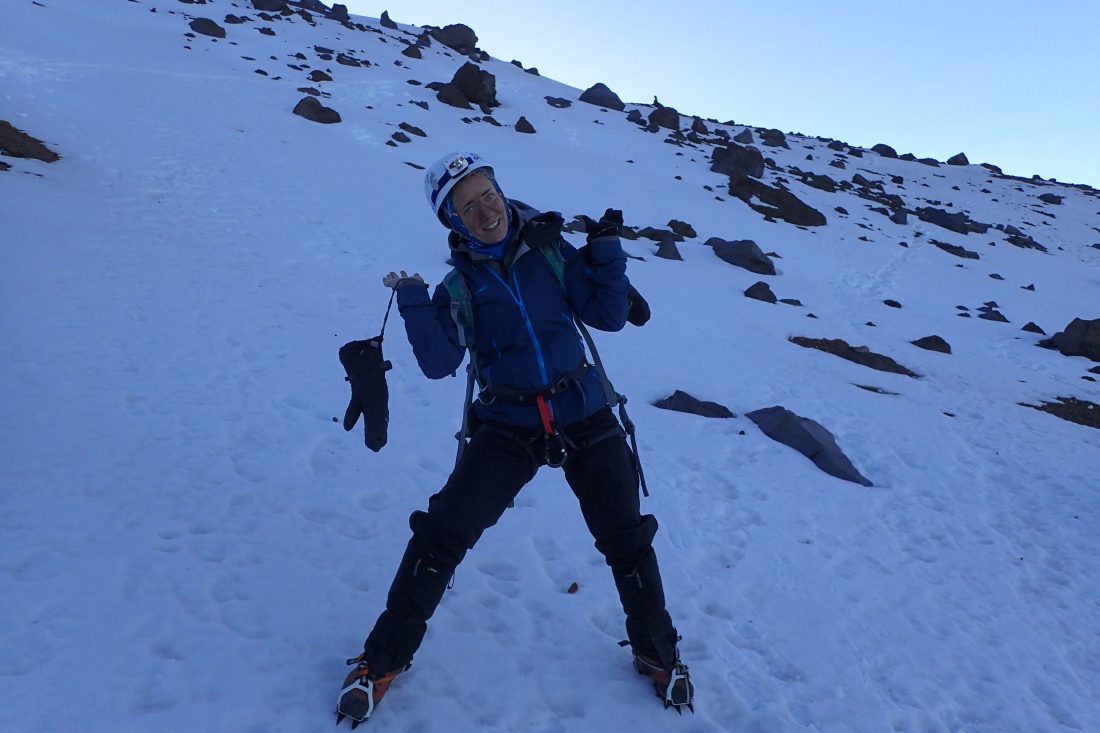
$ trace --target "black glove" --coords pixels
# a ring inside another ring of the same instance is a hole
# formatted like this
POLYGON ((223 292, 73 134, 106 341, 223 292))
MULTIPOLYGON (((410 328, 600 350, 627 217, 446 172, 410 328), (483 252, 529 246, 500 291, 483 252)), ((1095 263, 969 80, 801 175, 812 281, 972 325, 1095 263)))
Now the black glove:
POLYGON ((586 242, 591 243, 596 239, 601 237, 618 236, 620 227, 623 223, 622 212, 608 208, 600 219, 596 221, 585 215, 577 215, 577 219, 584 223, 586 234, 586 242))
POLYGON ((343 428, 349 432, 356 424, 361 414, 364 418, 364 442, 370 450, 377 452, 387 443, 388 413, 388 390, 384 373, 392 368, 392 364, 383 358, 381 343, 382 336, 371 339, 351 341, 339 349, 339 359, 347 374, 346 380, 351 385, 351 398, 343 420, 343 428))

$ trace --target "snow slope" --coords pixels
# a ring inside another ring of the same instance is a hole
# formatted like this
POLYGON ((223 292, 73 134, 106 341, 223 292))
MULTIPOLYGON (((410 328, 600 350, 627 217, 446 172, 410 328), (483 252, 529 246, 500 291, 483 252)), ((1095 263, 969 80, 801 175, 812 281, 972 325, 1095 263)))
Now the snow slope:
POLYGON ((420 376, 396 315, 387 329, 391 405, 390 444, 375 455, 337 425, 348 395, 336 348, 379 331, 388 295, 379 280, 389 269, 417 270, 434 284, 446 273, 444 233, 423 205, 420 167, 457 147, 491 156, 506 195, 570 216, 616 206, 636 228, 688 220, 700 235, 679 244, 683 262, 656 258, 654 241, 627 241, 631 279, 653 304, 651 323, 596 339, 638 427, 668 598, 698 690, 695 716, 665 713, 615 643, 625 635, 612 583, 560 475, 545 468, 460 567, 411 671, 399 680, 369 725, 404 731, 764 731, 1025 733, 1100 730, 1100 432, 1018 405, 1068 396, 1100 402, 1088 361, 1037 348, 1028 320, 1053 333, 1075 317, 1100 317, 1100 200, 1091 189, 991 176, 989 170, 837 154, 816 138, 788 135, 789 149, 762 147, 792 191, 830 220, 817 229, 770 222, 728 194, 705 145, 674 145, 597 106, 549 107, 543 97, 577 98, 579 91, 494 59, 500 128, 439 102, 423 83, 448 80, 465 59, 435 43, 416 61, 399 54, 418 28, 359 30, 317 17, 263 20, 242 1, 4 0, 0 7, 0 116, 46 142, 63 157, 54 165, 12 158, 0 178, 0 649, 0 731, 330 731, 337 687, 379 610, 408 535, 407 519, 449 475, 464 381, 420 376), (800 183, 790 167, 846 179, 859 172, 916 207, 932 204, 1031 233, 1049 252, 1012 247, 999 231, 962 235, 919 221, 897 226, 852 192, 827 193, 800 183), (874 488, 839 481, 761 433, 743 413, 777 404, 825 424, 874 488), (921 378, 882 373, 788 342, 794 335, 842 339, 894 357, 921 378), (777 257, 778 276, 765 278, 721 262, 703 242, 711 236, 754 240, 777 257), (729 406, 739 417, 713 421, 651 406, 677 388, 729 406), (304 86, 318 86, 344 122, 324 127, 290 114, 304 86), (185 36, 192 16, 222 21, 228 12, 251 17, 220 40, 185 36), (741 292, 761 278, 803 307, 747 300, 741 292), (367 69, 319 59, 317 45, 371 60, 367 69), (921 350, 908 342, 936 333, 952 344, 952 355, 921 350), (994 300, 1011 323, 958 317, 994 300), (385 144, 403 121, 427 133, 395 148, 385 144), (960 260, 930 244, 933 239, 979 252, 980 260, 960 260), (538 131, 524 136, 512 128, 522 114, 538 131), (335 80, 314 85, 305 76, 320 67, 335 80), (1065 197, 1060 207, 1037 201, 1047 191, 1065 197))

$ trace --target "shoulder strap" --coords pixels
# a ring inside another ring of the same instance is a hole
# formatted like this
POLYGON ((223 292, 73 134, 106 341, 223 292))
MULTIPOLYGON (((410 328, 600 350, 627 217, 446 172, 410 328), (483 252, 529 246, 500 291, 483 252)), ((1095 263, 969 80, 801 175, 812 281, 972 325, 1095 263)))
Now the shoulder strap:
POLYGON ((460 346, 471 350, 474 343, 474 322, 471 296, 465 276, 458 270, 453 268, 444 278, 442 282, 450 297, 450 308, 451 316, 456 325, 460 346))

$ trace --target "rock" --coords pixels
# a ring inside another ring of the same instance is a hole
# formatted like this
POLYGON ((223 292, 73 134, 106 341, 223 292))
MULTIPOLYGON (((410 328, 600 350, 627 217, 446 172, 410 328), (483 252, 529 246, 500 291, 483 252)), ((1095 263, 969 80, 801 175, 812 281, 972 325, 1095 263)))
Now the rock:
POLYGON ((562 109, 571 107, 572 103, 571 101, 567 99, 549 96, 545 96, 544 98, 548 105, 552 107, 562 109))
POLYGON ((350 23, 350 15, 348 9, 345 5, 336 3, 332 5, 326 16, 327 18, 340 23, 350 23))
POLYGON ((931 335, 912 341, 911 343, 923 349, 934 351, 947 354, 951 354, 951 347, 943 338, 937 335, 931 335))
POLYGON ((1036 333, 1042 335, 1046 335, 1046 333, 1043 329, 1033 322, 1028 322, 1021 330, 1032 333, 1036 333))
POLYGON ((853 347, 841 339, 818 339, 796 336, 789 339, 792 343, 800 346, 820 350, 873 369, 890 373, 900 374, 914 378, 918 375, 899 364, 891 358, 871 351, 865 347, 853 347))
POLYGON ((476 44, 478 40, 476 34, 470 27, 463 24, 454 24, 430 30, 431 37, 448 47, 464 55, 470 55, 477 52, 476 44))
POLYGON ((660 128, 675 130, 679 130, 680 124, 680 115, 673 107, 662 107, 655 108, 648 116, 648 120, 651 125, 655 125, 660 128))
POLYGON ((581 94, 579 98, 580 101, 621 112, 625 109, 625 105, 619 97, 603 83, 596 83, 581 94))
POLYGON ((632 109, 627 115, 627 121, 640 125, 644 126, 645 120, 638 109, 632 109))
POLYGON ((313 83, 332 81, 332 77, 326 73, 320 70, 312 70, 307 78, 313 83))
POLYGON ((684 261, 673 238, 665 238, 660 241, 657 251, 655 255, 660 258, 677 261, 684 261))
POLYGON ((1056 398, 1058 402, 1050 402, 1044 401, 1040 406, 1020 403, 1024 406, 1047 412, 1065 420, 1093 428, 1100 428, 1100 405, 1084 400, 1080 400, 1073 397, 1060 397, 1056 398))
POLYGON ((944 251, 955 256, 965 259, 980 259, 978 253, 968 250, 963 247, 933 240, 929 240, 932 244, 944 251))
POLYGON ((285 0, 251 0, 252 5, 255 10, 265 12, 281 12, 289 9, 285 0))
POLYGON ((408 44, 402 52, 401 52, 404 56, 415 59, 422 59, 422 53, 419 46, 415 44, 408 44))
POLYGON ((473 63, 467 62, 456 72, 451 82, 471 102, 477 104, 483 108, 490 108, 500 106, 496 98, 495 79, 494 75, 482 69, 473 63))
POLYGON ((932 207, 922 207, 915 210, 916 216, 921 220, 961 234, 968 234, 971 230, 969 223, 969 217, 963 212, 948 213, 944 210, 932 207))
POLYGON ((438 84, 435 88, 437 92, 437 98, 439 101, 454 107, 464 109, 472 109, 470 101, 460 89, 455 85, 450 82, 445 84, 438 84))
POLYGON ((733 180, 738 180, 745 176, 759 178, 763 176, 765 166, 762 153, 754 147, 744 147, 732 142, 723 147, 715 147, 712 151, 712 158, 711 171, 727 175, 733 180))
POLYGON ((907 225, 907 212, 903 209, 898 209, 891 214, 889 218, 891 222, 900 225, 907 225))
POLYGON ((751 129, 745 128, 732 138, 733 141, 744 145, 753 144, 754 140, 751 129))
POLYGON ((1050 193, 1043 193, 1038 198, 1043 202, 1054 205, 1061 205, 1063 201, 1063 197, 1050 193))
POLYGON ((731 180, 729 191, 730 195, 735 196, 762 215, 780 219, 799 226, 823 226, 827 224, 825 216, 820 212, 806 204, 789 191, 770 187, 760 181, 750 178, 742 178, 737 181, 731 180))
POLYGON ((833 435, 816 421, 802 417, 781 406, 775 406, 746 413, 748 417, 770 438, 793 448, 811 460, 818 468, 832 476, 868 487, 873 486, 872 482, 862 476, 838 446, 833 435))
POLYGON ((769 129, 761 133, 762 143, 765 146, 789 148, 786 138, 784 133, 776 129, 769 129))
POLYGON ((875 145, 871 149, 872 151, 877 153, 883 157, 897 159, 898 155, 895 149, 888 145, 880 143, 875 145))
POLYGON ((700 135, 705 135, 709 134, 709 130, 700 118, 696 116, 693 119, 691 127, 692 131, 700 135))
POLYGON ((383 10, 380 19, 380 24, 384 27, 393 30, 397 30, 398 28, 397 24, 391 19, 388 13, 388 10, 383 10))
POLYGON ((899 309, 902 307, 901 303, 896 300, 892 299, 887 299, 882 302, 887 306, 899 309))
POLYGON ((195 32, 204 35, 216 38, 226 38, 226 30, 213 20, 206 18, 196 18, 189 23, 189 27, 195 32))
POLYGON ((694 238, 698 236, 694 228, 688 223, 675 219, 671 219, 667 225, 673 232, 682 237, 690 238, 694 238))
POLYGON ((705 244, 712 247, 716 255, 725 262, 757 274, 768 275, 775 275, 776 271, 773 262, 759 247, 753 240, 747 240, 727 241, 717 237, 711 237, 705 244))
POLYGON ((338 111, 323 105, 314 97, 310 96, 306 96, 301 99, 293 109, 293 113, 311 121, 326 124, 338 123, 342 121, 338 111))
POLYGON ((531 134, 536 132, 535 128, 531 124, 524 116, 521 116, 515 126, 516 132, 531 134))
POLYGON ((0 119, 0 153, 14 158, 33 159, 48 163, 56 162, 60 157, 39 140, 19 130, 6 121, 0 119))
POLYGON ((774 304, 777 303, 777 298, 768 284, 762 281, 758 281, 743 292, 746 297, 774 304))
POLYGON ((673 394, 652 404, 661 409, 676 411, 712 418, 733 418, 737 416, 726 407, 716 402, 700 400, 689 394, 680 390, 675 390, 673 394))
POLYGON ((1040 343, 1040 345, 1056 349, 1066 356, 1083 356, 1093 361, 1100 362, 1100 318, 1089 320, 1075 318, 1064 330, 1057 333, 1050 339, 1040 343))
POLYGON ((947 165, 960 166, 965 166, 970 164, 968 158, 964 153, 960 152, 947 160, 947 165))

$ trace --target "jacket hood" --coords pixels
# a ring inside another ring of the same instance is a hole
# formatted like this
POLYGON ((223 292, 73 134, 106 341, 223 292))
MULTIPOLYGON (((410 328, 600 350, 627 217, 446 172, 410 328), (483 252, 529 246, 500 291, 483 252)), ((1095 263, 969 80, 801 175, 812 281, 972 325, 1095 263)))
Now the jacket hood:
MULTIPOLYGON (((505 252, 515 245, 515 239, 520 238, 523 230, 526 225, 532 218, 541 212, 520 201, 513 199, 508 199, 509 216, 514 218, 516 225, 513 240, 506 244, 505 252)), ((470 260, 475 261, 491 259, 488 255, 470 250, 468 246, 468 241, 460 235, 452 230, 448 236, 448 246, 452 254, 447 262, 453 266, 457 265, 458 258, 454 255, 463 255, 470 260)))

